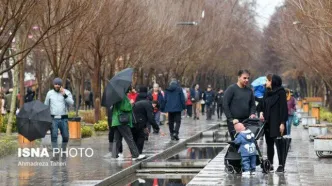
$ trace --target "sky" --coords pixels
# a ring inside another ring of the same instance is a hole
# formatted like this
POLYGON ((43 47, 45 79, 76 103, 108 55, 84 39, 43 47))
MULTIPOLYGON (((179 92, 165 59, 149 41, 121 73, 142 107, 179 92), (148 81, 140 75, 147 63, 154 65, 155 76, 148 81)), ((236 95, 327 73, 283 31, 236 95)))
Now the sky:
POLYGON ((258 25, 261 29, 268 25, 270 17, 272 16, 275 11, 275 7, 282 5, 282 3, 285 1, 283 0, 257 0, 257 6, 256 10, 257 14, 256 19, 258 23, 258 25))

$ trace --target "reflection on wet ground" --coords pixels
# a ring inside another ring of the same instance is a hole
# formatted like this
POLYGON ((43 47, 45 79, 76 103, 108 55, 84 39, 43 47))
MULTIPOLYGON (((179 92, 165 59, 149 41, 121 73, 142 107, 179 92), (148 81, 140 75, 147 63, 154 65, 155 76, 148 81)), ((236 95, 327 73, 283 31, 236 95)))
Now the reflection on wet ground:
POLYGON ((169 160, 175 160, 180 161, 183 159, 213 159, 218 153, 222 151, 223 148, 221 147, 192 147, 184 150, 168 159, 169 160))

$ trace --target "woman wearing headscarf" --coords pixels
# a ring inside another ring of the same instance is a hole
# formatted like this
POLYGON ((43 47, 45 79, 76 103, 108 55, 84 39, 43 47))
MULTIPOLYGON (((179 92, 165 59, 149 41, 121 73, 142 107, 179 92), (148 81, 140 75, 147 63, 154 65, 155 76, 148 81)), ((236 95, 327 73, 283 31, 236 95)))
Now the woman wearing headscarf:
MULTIPOLYGON (((267 77, 267 81, 266 86, 267 90, 264 96, 263 101, 263 112, 260 113, 260 118, 266 122, 264 129, 266 142, 267 146, 267 152, 268 160, 270 161, 271 165, 273 165, 275 139, 284 135, 286 128, 286 123, 288 119, 288 110, 287 105, 286 92, 282 85, 282 81, 281 77, 277 75, 273 75, 269 74, 267 77)), ((278 156, 279 164, 278 168, 276 172, 284 172, 284 165, 282 165, 282 158, 278 156)), ((270 172, 274 171, 272 166, 271 167, 270 172)))
POLYGON ((287 102, 288 110, 288 119, 286 125, 286 129, 287 133, 285 134, 290 135, 291 135, 291 128, 293 121, 294 115, 296 111, 296 101, 294 97, 292 95, 290 89, 286 89, 287 102))

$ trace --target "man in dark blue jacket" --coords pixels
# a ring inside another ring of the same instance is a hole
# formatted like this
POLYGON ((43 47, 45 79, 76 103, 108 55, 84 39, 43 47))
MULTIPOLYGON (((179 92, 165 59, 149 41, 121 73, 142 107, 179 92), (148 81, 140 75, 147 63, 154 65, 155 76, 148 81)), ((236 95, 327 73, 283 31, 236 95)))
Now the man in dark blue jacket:
POLYGON ((169 87, 165 90, 165 97, 164 102, 165 100, 165 112, 168 112, 168 116, 169 128, 172 141, 173 140, 179 140, 178 136, 181 123, 181 112, 186 108, 185 101, 186 101, 183 93, 182 88, 181 88, 176 80, 172 80, 170 83, 169 87), (176 123, 175 129, 174 127, 174 123, 176 123))
POLYGON ((205 92, 204 96, 204 100, 206 105, 207 113, 207 120, 211 120, 212 118, 212 114, 213 108, 212 108, 215 97, 215 94, 213 90, 212 89, 211 85, 208 85, 207 91, 205 92))

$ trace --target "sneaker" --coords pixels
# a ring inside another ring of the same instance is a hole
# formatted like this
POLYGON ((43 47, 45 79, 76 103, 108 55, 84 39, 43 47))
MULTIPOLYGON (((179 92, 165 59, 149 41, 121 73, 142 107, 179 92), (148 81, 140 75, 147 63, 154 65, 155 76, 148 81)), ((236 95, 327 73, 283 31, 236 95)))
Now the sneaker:
POLYGON ((146 158, 146 155, 140 154, 142 155, 140 155, 136 158, 132 158, 132 160, 136 161, 137 160, 141 160, 146 158))
POLYGON ((284 167, 280 165, 279 166, 276 171, 276 173, 284 173, 284 167))
POLYGON ((250 177, 250 172, 248 171, 244 172, 242 174, 243 177, 250 177))
POLYGON ((174 140, 179 141, 179 139, 178 135, 173 135, 174 140))
POLYGON ((143 179, 139 178, 138 178, 138 182, 143 184, 147 182, 143 179))
POLYGON ((119 157, 124 158, 124 157, 123 153, 119 153, 118 156, 119 157))
POLYGON ((251 175, 253 176, 256 175, 256 171, 254 170, 255 171, 251 171, 251 175))

